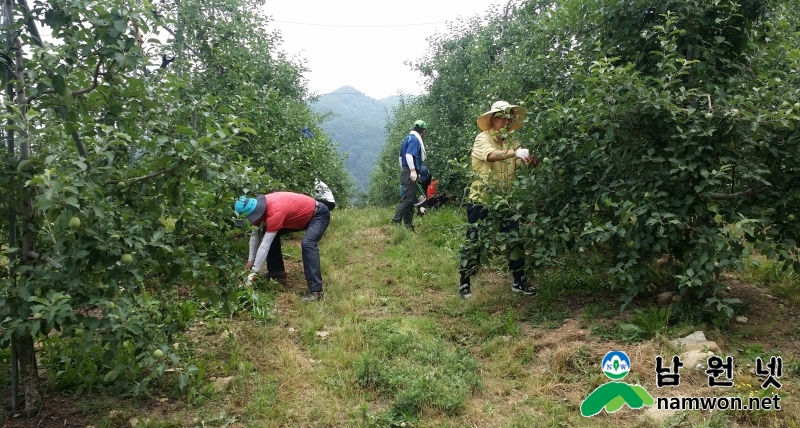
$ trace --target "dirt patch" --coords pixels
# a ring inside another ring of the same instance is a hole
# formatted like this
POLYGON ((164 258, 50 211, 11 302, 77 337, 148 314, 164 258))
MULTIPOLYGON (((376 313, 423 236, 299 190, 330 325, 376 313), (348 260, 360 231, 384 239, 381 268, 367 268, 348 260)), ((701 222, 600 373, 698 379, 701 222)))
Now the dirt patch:
MULTIPOLYGON (((8 428, 21 428, 40 427, 45 428, 68 427, 85 427, 90 424, 92 419, 75 411, 74 406, 74 397, 71 397, 55 395, 46 397, 40 413, 36 416, 29 419, 19 415, 15 417, 7 415, 5 421, 0 417, 0 426, 8 428)), ((0 396, 5 404, 10 402, 10 391, 4 390, 0 396)), ((4 410, 8 412, 9 408, 4 410)))
POLYGON ((734 277, 729 275, 724 278, 724 283, 731 289, 725 297, 739 298, 747 309, 742 315, 746 317, 747 321, 743 323, 733 321, 720 338, 713 338, 724 348, 728 345, 739 346, 740 343, 730 343, 731 338, 736 342, 761 345, 764 350, 780 350, 784 356, 800 354, 800 329, 796 322, 785 322, 789 320, 797 320, 800 316, 800 307, 772 294, 769 290, 740 281, 734 277))
POLYGON ((582 342, 587 340, 591 334, 589 330, 580 328, 578 321, 571 319, 566 319, 561 326, 555 329, 550 329, 532 328, 526 323, 522 325, 522 336, 526 336, 530 337, 534 344, 538 347, 546 347, 573 342, 582 342))
MULTIPOLYGON (((0 426, 7 428, 62 428, 66 427, 83 428, 94 425, 104 419, 108 420, 109 426, 129 426, 128 420, 133 417, 131 409, 136 408, 135 413, 145 415, 151 419, 165 420, 178 412, 182 404, 177 402, 169 403, 167 399, 150 398, 137 400, 95 395, 85 395, 78 397, 73 395, 53 393, 46 395, 40 411, 37 415, 31 418, 26 418, 22 416, 8 417, 4 420, 0 419, 0 426)), ((10 391, 5 390, 0 393, 0 398, 6 403, 10 402, 10 391)))

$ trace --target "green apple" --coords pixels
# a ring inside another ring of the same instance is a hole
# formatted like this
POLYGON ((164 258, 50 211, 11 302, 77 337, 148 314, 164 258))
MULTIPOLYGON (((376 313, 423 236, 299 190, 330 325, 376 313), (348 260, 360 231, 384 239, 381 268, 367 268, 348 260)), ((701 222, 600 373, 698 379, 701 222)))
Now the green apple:
POLYGON ((540 236, 543 236, 545 232, 544 231, 543 229, 539 229, 537 233, 539 237, 540 236))
POLYGON ((794 221, 796 217, 794 216, 796 215, 790 214, 787 217, 787 219, 790 221, 794 221))
POLYGON ((126 254, 128 253, 121 255, 121 263, 124 265, 130 265, 132 262, 133 264, 133 258, 131 254, 126 254))
POLYGON ((179 256, 183 256, 185 253, 185 247, 183 246, 178 246, 175 250, 175 254, 179 256))
POLYGON ((155 349, 152 354, 154 358, 159 359, 163 358, 164 356, 164 352, 160 349, 155 349))
POLYGON ((80 218, 73 216, 70 220, 69 222, 69 226, 72 230, 76 230, 80 228, 81 224, 81 222, 80 218))
POLYGON ((117 188, 120 189, 125 189, 126 187, 126 183, 123 181, 119 181, 117 184, 117 188))
POLYGON ((550 161, 549 157, 545 157, 542 159, 542 163, 545 164, 551 163, 550 162, 550 161))
POLYGON ((705 118, 707 119, 711 119, 713 118, 713 114, 710 112, 709 112, 705 114, 705 118))

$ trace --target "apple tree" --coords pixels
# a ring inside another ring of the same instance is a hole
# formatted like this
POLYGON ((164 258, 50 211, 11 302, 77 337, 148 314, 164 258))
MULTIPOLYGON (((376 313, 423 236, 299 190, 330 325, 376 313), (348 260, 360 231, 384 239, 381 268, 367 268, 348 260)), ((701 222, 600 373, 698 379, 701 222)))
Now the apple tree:
MULTIPOLYGON (((679 294, 730 317, 732 302, 720 295, 719 278, 724 269, 741 267, 750 247, 783 261, 785 267, 799 270, 797 245, 798 115, 798 21, 789 2, 663 2, 598 0, 589 2, 510 2, 487 19, 487 24, 456 27, 451 34, 432 39, 431 52, 414 67, 429 78, 428 93, 419 100, 421 114, 441 118, 436 129, 447 145, 434 154, 459 163, 477 131, 474 121, 497 98, 524 104, 529 112, 524 125, 514 136, 546 162, 519 175, 513 191, 496 191, 487 204, 522 223, 520 234, 486 233, 484 257, 498 243, 521 242, 527 250, 523 255, 533 265, 543 267, 564 253, 599 255, 609 262, 610 287, 627 302, 661 284, 652 283, 653 261, 659 257, 679 294)), ((470 181, 466 173, 450 186, 463 188, 470 181)))
MULTIPOLYGON (((197 367, 165 370, 183 364, 170 348, 171 337, 185 325, 187 302, 170 302, 178 287, 189 289, 196 300, 230 311, 236 308, 233 294, 242 281, 241 239, 247 227, 237 227, 230 203, 240 194, 286 188, 301 191, 303 175, 315 172, 344 177, 341 161, 326 138, 315 139, 305 151, 293 135, 283 140, 286 152, 266 150, 246 157, 240 146, 261 147, 289 129, 278 119, 282 116, 303 119, 303 126, 316 129, 315 119, 301 99, 305 97, 299 71, 291 71, 291 62, 247 64, 254 73, 284 75, 280 83, 297 89, 266 97, 245 90, 228 94, 210 82, 207 74, 218 72, 208 65, 218 60, 210 53, 207 58, 185 58, 166 67, 156 67, 150 59, 169 52, 154 38, 147 38, 157 28, 169 28, 178 35, 176 22, 154 13, 149 4, 116 1, 50 0, 7 10, 3 33, 12 48, 2 57, 8 91, 4 100, 2 131, 13 151, 3 154, 0 183, 7 198, 2 208, 11 209, 16 237, 0 241, 0 347, 12 346, 19 357, 22 406, 27 414, 37 410, 41 402, 34 343, 41 342, 46 361, 60 368, 53 378, 62 386, 78 392, 103 387, 123 394, 145 394, 152 385, 175 385, 179 390, 197 376, 197 367), (276 115, 272 125, 255 124, 256 110, 267 108, 276 115), (49 37, 43 40, 38 29, 46 27, 49 37), (305 167, 291 168, 289 162, 305 167)), ((186 51, 200 50, 181 35, 186 51)), ((231 58, 227 65, 236 68, 240 59, 231 58)), ((286 120, 297 127, 300 119, 286 120)), ((206 25, 209 32, 220 26, 206 25)))

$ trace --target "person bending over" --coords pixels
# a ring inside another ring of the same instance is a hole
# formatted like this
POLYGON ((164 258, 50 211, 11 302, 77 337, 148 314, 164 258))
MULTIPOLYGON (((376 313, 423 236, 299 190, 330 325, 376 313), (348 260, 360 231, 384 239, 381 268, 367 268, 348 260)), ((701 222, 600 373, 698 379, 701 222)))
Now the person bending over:
POLYGON ((318 244, 327 228, 330 221, 330 213, 326 205, 306 195, 289 192, 276 192, 252 198, 241 196, 233 206, 237 214, 246 216, 251 225, 258 226, 263 223, 267 226, 262 238, 258 228, 253 229, 250 241, 250 248, 246 269, 250 270, 247 283, 250 284, 268 258, 282 260, 282 256, 278 234, 296 231, 305 231, 301 245, 304 274, 308 285, 308 294, 302 301, 309 302, 323 300, 323 285, 318 244))

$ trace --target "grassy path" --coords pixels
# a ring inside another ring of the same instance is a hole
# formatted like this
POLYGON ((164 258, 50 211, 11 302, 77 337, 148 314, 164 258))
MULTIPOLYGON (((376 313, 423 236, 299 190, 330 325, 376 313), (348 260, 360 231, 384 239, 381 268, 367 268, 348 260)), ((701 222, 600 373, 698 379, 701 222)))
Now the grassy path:
MULTIPOLYGON (((602 317, 613 318, 619 303, 574 290, 559 296, 557 280, 571 281, 570 275, 559 271, 555 283, 539 277, 545 297, 533 298, 512 294, 502 260, 482 270, 473 287, 475 298, 466 302, 457 297, 457 249, 463 235, 462 222, 453 210, 442 210, 417 220, 417 234, 387 225, 392 209, 337 210, 322 246, 327 299, 320 305, 303 305, 298 301, 304 290, 299 250, 290 251, 292 278, 288 287, 277 288, 275 323, 262 330, 245 321, 234 325, 246 360, 253 362, 253 370, 230 391, 242 426, 358 426, 479 427, 659 426, 638 412, 627 409, 589 419, 581 418, 578 407, 587 394, 607 380, 599 369, 602 356, 611 349, 622 349, 631 356, 634 368, 626 380, 641 383, 654 395, 720 395, 706 386, 705 372, 684 374, 682 386, 666 394, 655 388, 654 357, 672 353, 662 339, 626 344, 602 334, 590 334, 602 325, 602 317)), ((675 415, 667 423, 671 426, 789 426, 798 408, 790 398, 781 413, 716 412, 675 415)), ((743 370, 736 377, 738 385, 757 385, 757 379, 743 370)), ((759 392, 742 386, 735 393, 759 392)), ((694 326, 683 326, 683 332, 694 332, 694 326)), ((792 396, 793 384, 783 390, 792 396)))
MULTIPOLYGON (((321 244, 325 300, 307 305, 300 301, 305 289, 297 235, 283 244, 289 277, 288 284, 257 283, 255 296, 266 309, 265 314, 196 320, 179 345, 190 347, 197 361, 206 361, 208 385, 178 400, 167 392, 143 401, 110 400, 106 397, 77 398, 75 405, 98 427, 133 426, 132 417, 143 427, 513 427, 732 427, 736 426, 797 427, 800 408, 796 399, 798 372, 797 344, 800 334, 796 323, 780 322, 796 317, 798 304, 778 305, 772 291, 744 283, 742 275, 730 278, 734 292, 752 296, 749 325, 734 325, 722 332, 678 314, 654 340, 633 340, 620 329, 620 320, 630 321, 630 311, 620 315, 616 296, 607 296, 602 274, 586 274, 584 260, 571 260, 534 278, 541 292, 534 298, 512 293, 502 259, 483 269, 473 282, 473 300, 461 301, 457 293, 457 250, 463 235, 463 222, 454 209, 442 209, 416 219, 417 233, 388 225, 392 209, 334 210, 330 227, 321 244), (674 413, 659 423, 644 416, 645 411, 624 408, 617 412, 583 419, 578 408, 588 394, 606 381, 599 364, 606 351, 623 349, 631 358, 633 367, 625 382, 640 384, 654 396, 758 395, 760 382, 746 362, 779 351, 784 356, 783 410, 768 412, 731 411, 674 413), (700 329, 737 359, 734 389, 709 388, 704 371, 683 370, 680 387, 659 389, 655 385, 655 356, 674 356, 666 341, 700 329), (211 393, 212 381, 235 376, 222 393, 211 393)), ((784 296, 797 289, 787 285, 784 296)))

